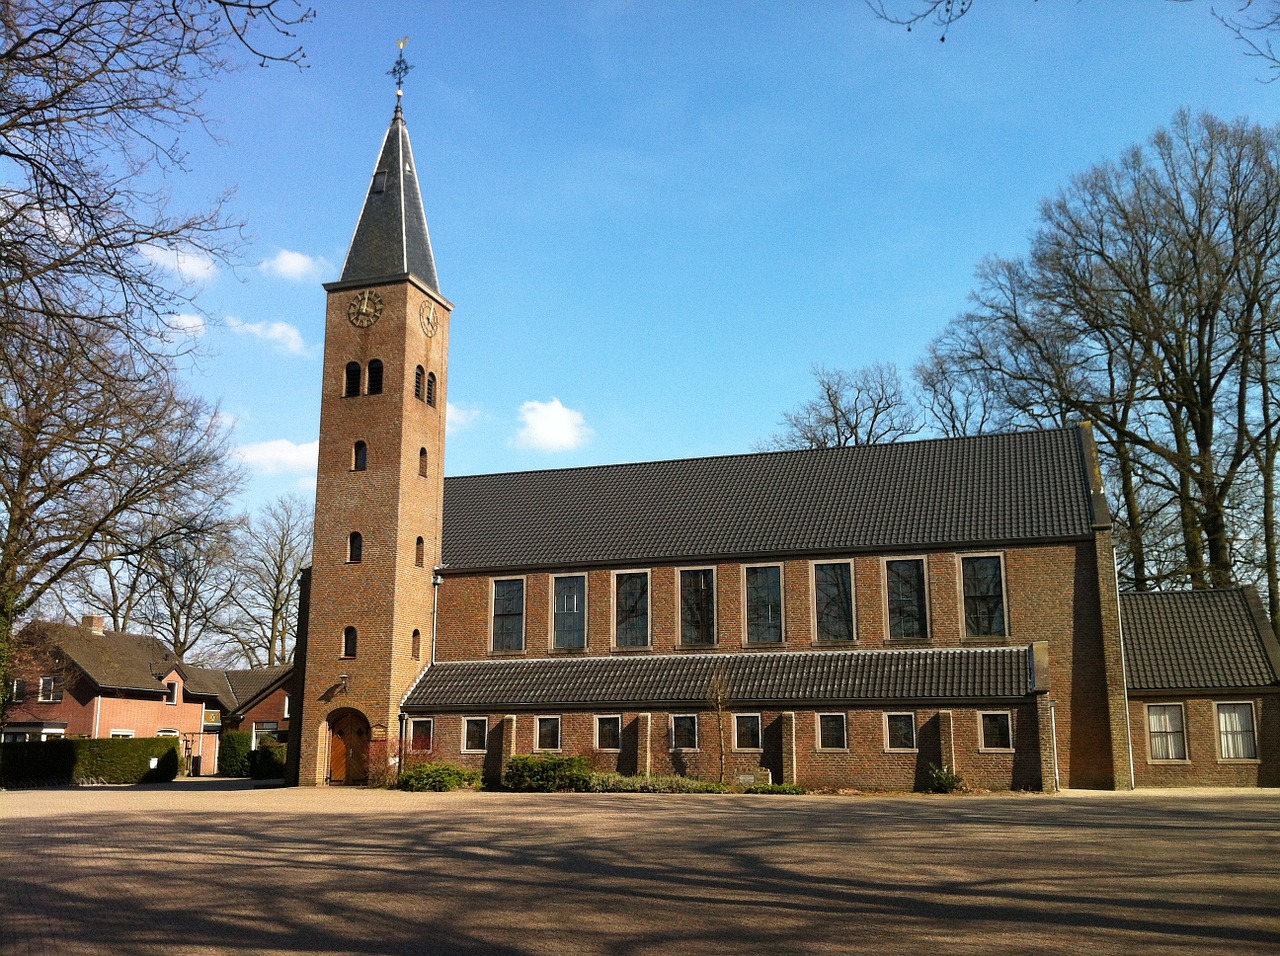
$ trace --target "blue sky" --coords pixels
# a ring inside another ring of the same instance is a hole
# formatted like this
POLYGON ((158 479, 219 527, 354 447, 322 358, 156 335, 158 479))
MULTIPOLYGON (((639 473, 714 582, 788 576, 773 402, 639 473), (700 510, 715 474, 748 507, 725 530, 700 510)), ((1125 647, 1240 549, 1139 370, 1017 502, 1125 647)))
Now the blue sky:
POLYGON ((1181 107, 1274 124, 1280 92, 1211 15, 1210 4, 1115 0, 980 3, 941 45, 934 29, 910 33, 876 20, 860 2, 490 2, 433 0, 413 3, 319 3, 317 21, 299 30, 309 68, 247 66, 210 90, 205 103, 219 141, 190 133, 191 171, 168 184, 178 205, 198 205, 224 189, 235 189, 230 210, 248 223, 246 263, 235 270, 187 262, 207 324, 190 380, 235 422, 234 440, 253 476, 243 499, 249 508, 282 491, 313 489, 326 282, 337 278, 394 102, 395 40, 409 35, 404 107, 417 161, 443 294, 457 305, 452 324, 447 474, 460 474, 742 452, 775 430, 780 414, 810 396, 813 363, 849 368, 886 360, 909 368, 947 321, 964 309, 981 258, 1024 253, 1040 202, 1087 168, 1147 138, 1181 107))

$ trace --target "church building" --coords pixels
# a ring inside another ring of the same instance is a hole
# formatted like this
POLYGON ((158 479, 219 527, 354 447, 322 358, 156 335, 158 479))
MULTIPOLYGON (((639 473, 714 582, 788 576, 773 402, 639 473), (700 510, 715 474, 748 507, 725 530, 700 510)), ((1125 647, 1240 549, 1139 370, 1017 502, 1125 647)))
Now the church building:
POLYGON ((972 788, 1041 790, 1146 786, 1280 784, 1280 650, 1252 589, 1124 596, 1118 591, 1111 523, 1090 425, 952 439, 444 478, 450 303, 440 290, 415 163, 399 95, 340 277, 328 285, 313 565, 306 583, 297 657, 304 684, 292 718, 301 735, 293 769, 301 785, 361 783, 375 770, 423 759, 474 766, 496 780, 510 755, 541 752, 586 755, 597 769, 632 774, 684 774, 736 784, 794 782, 811 787, 912 790, 927 787, 932 766, 951 768, 972 788))

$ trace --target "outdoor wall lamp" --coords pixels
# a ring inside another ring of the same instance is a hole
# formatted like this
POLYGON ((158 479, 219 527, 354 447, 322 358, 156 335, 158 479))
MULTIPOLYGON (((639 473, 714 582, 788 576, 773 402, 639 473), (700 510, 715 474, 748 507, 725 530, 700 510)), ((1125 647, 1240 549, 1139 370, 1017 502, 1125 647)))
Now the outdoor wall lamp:
POLYGON ((348 689, 349 675, 345 674, 341 674, 339 678, 341 685, 341 690, 343 694, 348 693, 348 689))

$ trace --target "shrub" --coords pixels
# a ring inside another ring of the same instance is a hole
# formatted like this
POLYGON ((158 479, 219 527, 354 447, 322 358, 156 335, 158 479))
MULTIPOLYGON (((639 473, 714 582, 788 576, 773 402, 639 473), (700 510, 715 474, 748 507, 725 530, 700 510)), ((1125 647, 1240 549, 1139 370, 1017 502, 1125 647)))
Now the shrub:
POLYGON ((615 773, 598 773, 590 775, 589 792, 602 793, 630 792, 641 793, 727 793, 729 788, 720 783, 681 776, 626 776, 615 773))
POLYGON ((177 776, 180 764, 178 739, 172 738, 85 739, 72 738, 45 741, 16 742, 0 745, 3 756, 0 766, 0 786, 53 785, 72 783, 95 783, 128 784, 169 782, 177 776))
POLYGON ((762 783, 747 787, 744 792, 750 794, 804 795, 808 792, 802 787, 796 784, 782 784, 762 783))
POLYGON ((480 771, 445 763, 423 763, 410 768, 400 774, 397 783, 398 789, 414 792, 445 792, 465 788, 474 788, 479 786, 481 781, 480 771))
POLYGON ((252 735, 249 731, 229 730, 222 734, 218 759, 218 775, 226 777, 249 777, 251 773, 250 758, 252 735))
POLYGON ((930 763, 927 769, 929 779, 928 792, 935 793, 951 793, 964 790, 963 779, 950 768, 930 763))
POLYGON ((257 781, 284 778, 287 755, 287 745, 278 742, 270 739, 264 739, 260 744, 257 750, 252 752, 248 755, 250 767, 250 776, 257 781))
POLYGON ((583 756, 562 756, 551 754, 513 756, 508 760, 504 776, 504 784, 510 789, 524 791, 551 792, 576 791, 581 792, 589 790, 592 776, 589 760, 583 756))

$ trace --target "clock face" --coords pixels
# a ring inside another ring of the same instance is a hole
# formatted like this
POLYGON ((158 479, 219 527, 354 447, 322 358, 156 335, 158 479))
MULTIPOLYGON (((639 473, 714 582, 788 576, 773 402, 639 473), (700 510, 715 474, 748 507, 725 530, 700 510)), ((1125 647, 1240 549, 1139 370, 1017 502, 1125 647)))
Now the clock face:
POLYGON ((429 337, 434 335, 438 327, 438 321, 436 313, 436 305, 434 301, 421 304, 419 310, 418 315, 421 327, 424 333, 429 337))
POLYGON ((356 294, 348 305, 348 319, 354 325, 360 328, 366 328, 372 325, 381 316, 383 308, 382 298, 378 292, 370 290, 366 290, 356 294))

